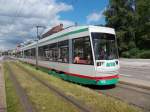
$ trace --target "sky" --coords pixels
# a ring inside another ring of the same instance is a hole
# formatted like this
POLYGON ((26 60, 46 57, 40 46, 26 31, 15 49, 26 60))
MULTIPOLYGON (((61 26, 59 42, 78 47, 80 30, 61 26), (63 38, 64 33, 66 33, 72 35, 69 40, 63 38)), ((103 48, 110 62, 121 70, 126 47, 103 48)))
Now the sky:
MULTIPOLYGON (((76 23, 79 25, 90 25, 105 24, 105 18, 103 14, 104 10, 105 11, 108 4, 108 0, 0 0, 0 50, 5 50, 12 49, 16 48, 16 45, 23 42, 33 40, 37 39, 36 38, 36 26, 39 25, 46 26, 46 28, 50 28, 57 25, 61 23, 63 23, 64 27, 71 26, 69 25, 73 25, 76 23)), ((39 32, 42 33, 45 29, 40 27, 39 32)))

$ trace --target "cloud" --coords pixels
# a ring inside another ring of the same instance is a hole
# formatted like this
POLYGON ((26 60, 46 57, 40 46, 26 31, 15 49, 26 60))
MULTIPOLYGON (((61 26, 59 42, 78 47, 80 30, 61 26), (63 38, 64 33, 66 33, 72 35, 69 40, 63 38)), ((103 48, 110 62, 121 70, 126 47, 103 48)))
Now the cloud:
POLYGON ((88 15, 87 18, 87 23, 97 22, 104 17, 103 13, 105 9, 102 10, 98 12, 94 12, 88 15))
POLYGON ((74 24, 72 23, 74 22, 67 20, 62 20, 60 17, 59 13, 73 10, 73 6, 62 2, 59 2, 55 0, 0 0, 0 49, 3 48, 10 48, 15 47, 17 43, 22 41, 30 39, 36 36, 36 31, 35 26, 38 25, 49 26, 51 27, 57 24, 63 23, 64 25, 65 26, 74 24))

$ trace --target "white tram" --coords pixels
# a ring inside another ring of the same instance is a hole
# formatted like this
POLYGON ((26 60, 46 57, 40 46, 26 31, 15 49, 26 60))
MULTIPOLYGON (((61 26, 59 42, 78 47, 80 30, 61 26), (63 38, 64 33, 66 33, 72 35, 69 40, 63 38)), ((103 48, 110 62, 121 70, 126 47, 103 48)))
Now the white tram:
MULTIPOLYGON (((57 33, 51 35, 38 41, 38 62, 39 66, 49 69, 49 73, 56 76, 61 78, 67 80, 83 84, 98 85, 108 85, 115 84, 118 82, 119 74, 118 72, 119 68, 119 64, 117 47, 115 33, 114 29, 106 27, 94 26, 74 26, 69 28, 68 28, 61 31, 57 33)), ((36 42, 35 42, 21 48, 20 55, 21 53, 21 60, 30 63, 35 64, 36 46, 36 42)))

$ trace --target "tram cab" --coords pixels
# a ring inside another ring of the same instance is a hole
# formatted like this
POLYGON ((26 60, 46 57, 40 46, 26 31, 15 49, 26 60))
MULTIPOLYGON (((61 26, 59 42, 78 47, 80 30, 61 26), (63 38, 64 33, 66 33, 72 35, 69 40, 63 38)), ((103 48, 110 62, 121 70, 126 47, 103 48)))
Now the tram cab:
MULTIPOLYGON (((111 82, 116 80, 113 80, 119 78, 119 72, 118 72, 120 67, 119 64, 119 58, 118 54, 117 41, 114 29, 112 28, 100 27, 93 26, 95 27, 90 27, 90 34, 92 42, 93 55, 94 63, 96 74, 96 76, 100 76, 102 77, 102 81, 101 79, 100 82, 102 85, 108 82, 108 84, 114 82, 111 82), (112 79, 109 83, 108 79, 109 80, 112 79)), ((116 82, 118 81, 117 79, 116 82)))

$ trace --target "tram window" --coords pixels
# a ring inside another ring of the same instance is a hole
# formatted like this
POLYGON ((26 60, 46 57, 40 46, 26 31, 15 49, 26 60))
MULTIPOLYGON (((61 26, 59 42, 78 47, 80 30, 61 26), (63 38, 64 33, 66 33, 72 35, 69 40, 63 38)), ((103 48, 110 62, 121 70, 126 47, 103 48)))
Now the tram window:
POLYGON ((95 55, 95 59, 98 60, 108 60, 117 59, 118 57, 117 45, 115 37, 116 36, 112 34, 102 33, 93 33, 95 32, 92 33, 93 45, 95 55))
POLYGON ((27 49, 29 50, 25 50, 24 53, 24 58, 31 58, 32 54, 32 53, 31 49, 27 49))
POLYGON ((38 57, 41 61, 43 58, 43 47, 39 47, 38 50, 38 57))
POLYGON ((48 59, 49 59, 50 55, 49 54, 49 50, 47 48, 45 51, 45 58, 48 59))
POLYGON ((24 58, 26 58, 26 49, 24 52, 24 58))
POLYGON ((53 51, 50 47, 48 54, 49 52, 49 60, 52 61, 53 59, 53 53, 52 55, 53 51))
POLYGON ((58 57, 58 61, 61 62, 68 63, 69 59, 69 51, 68 44, 68 40, 64 40, 66 41, 62 41, 58 43, 59 53, 58 57))
POLYGON ((49 47, 49 60, 52 61, 58 61, 58 53, 59 55, 58 50, 58 43, 52 43, 54 44, 50 44, 49 47))
POLYGON ((47 55, 48 57, 47 53, 48 49, 48 45, 43 46, 39 47, 39 58, 42 60, 48 60, 48 59, 47 55))
POLYGON ((35 58, 35 48, 32 48, 31 51, 31 58, 35 58))
POLYGON ((26 50, 25 51, 25 56, 26 58, 30 58, 31 53, 30 50, 30 49, 26 50))
POLYGON ((19 51, 16 53, 16 57, 21 58, 22 58, 22 53, 23 52, 19 51))
POLYGON ((90 39, 87 35, 87 37, 82 37, 74 39, 73 40, 73 63, 76 64, 83 64, 92 65, 93 63, 92 51, 91 48, 90 39))
POLYGON ((58 50, 59 49, 55 48, 53 50, 53 61, 57 61, 58 57, 58 50))

